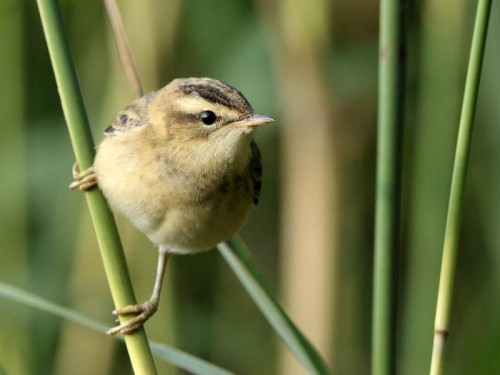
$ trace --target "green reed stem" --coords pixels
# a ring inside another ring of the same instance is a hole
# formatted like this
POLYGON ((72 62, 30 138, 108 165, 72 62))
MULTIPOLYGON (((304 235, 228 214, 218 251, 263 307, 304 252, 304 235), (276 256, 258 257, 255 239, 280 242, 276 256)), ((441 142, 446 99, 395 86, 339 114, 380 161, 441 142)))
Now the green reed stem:
MULTIPOLYGON (((67 41, 60 9, 57 0, 37 0, 40 15, 55 75, 61 101, 77 163, 82 171, 93 165, 94 151, 94 145, 84 105, 67 41)), ((114 219, 101 192, 97 188, 85 193, 85 194, 101 253, 106 274, 114 302, 116 307, 123 307, 136 302, 126 264, 125 258, 114 219)), ((156 374, 156 368, 149 347, 145 331, 141 328, 134 333, 125 336, 125 341, 134 372, 138 374, 156 374)))
POLYGON ((325 362, 317 351, 292 321, 279 303, 267 281, 260 272, 252 257, 248 248, 239 235, 235 235, 227 241, 218 245, 217 248, 252 299, 273 328, 290 350, 303 366, 309 374, 328 375, 329 371, 325 362))
POLYGON ((430 373, 432 375, 442 374, 445 343, 449 333, 449 324, 454 282, 463 207, 463 200, 472 134, 481 70, 485 47, 488 23, 491 6, 491 0, 480 0, 478 4, 473 35, 461 114, 450 193, 442 260, 435 321, 434 339, 430 373))
POLYGON ((395 373, 395 326, 397 305, 396 300, 397 289, 396 284, 397 261, 399 247, 400 177, 400 139, 402 126, 403 100, 404 93, 402 53, 403 41, 402 0, 382 0, 380 6, 379 69, 378 131, 377 150, 377 170, 374 263, 373 309, 372 322, 372 374, 377 375, 386 375, 395 373))
MULTIPOLYGON (((0 281, 0 297, 47 313, 101 333, 105 333, 108 329, 106 325, 72 309, 61 306, 46 299, 22 289, 4 283, 0 281)), ((153 341, 150 341, 151 350, 157 357, 193 374, 212 375, 234 375, 233 373, 226 370, 192 355, 164 344, 153 341)), ((124 335, 117 335, 113 338, 124 342, 124 335)))

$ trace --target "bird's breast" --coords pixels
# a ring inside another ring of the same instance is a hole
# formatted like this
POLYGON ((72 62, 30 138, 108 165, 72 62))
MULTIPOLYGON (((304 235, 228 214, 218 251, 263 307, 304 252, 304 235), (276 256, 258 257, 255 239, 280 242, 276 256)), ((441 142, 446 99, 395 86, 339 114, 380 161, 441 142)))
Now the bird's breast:
POLYGON ((140 147, 135 139, 126 147, 117 147, 112 143, 125 141, 110 137, 100 145, 94 165, 100 187, 113 209, 121 213, 156 244, 166 246, 174 252, 184 253, 208 250, 236 233, 246 220, 252 204, 252 191, 248 163, 201 162, 186 155, 181 156, 159 149, 140 147))
POLYGON ((252 203, 250 180, 248 175, 235 173, 237 174, 225 175, 218 179, 208 176, 198 176, 194 178, 184 180, 184 184, 177 183, 177 190, 174 194, 175 198, 165 203, 163 218, 157 227, 150 233, 150 237, 155 243, 167 246, 174 252, 184 253, 208 250, 237 232, 247 219, 252 203))

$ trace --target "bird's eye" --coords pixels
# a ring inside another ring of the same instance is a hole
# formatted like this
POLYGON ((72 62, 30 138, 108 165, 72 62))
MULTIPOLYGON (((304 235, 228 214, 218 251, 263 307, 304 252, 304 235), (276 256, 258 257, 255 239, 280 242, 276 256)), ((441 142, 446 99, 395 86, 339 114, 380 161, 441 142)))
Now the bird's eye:
POLYGON ((206 125, 213 125, 217 118, 214 112, 208 110, 200 113, 200 120, 206 125))

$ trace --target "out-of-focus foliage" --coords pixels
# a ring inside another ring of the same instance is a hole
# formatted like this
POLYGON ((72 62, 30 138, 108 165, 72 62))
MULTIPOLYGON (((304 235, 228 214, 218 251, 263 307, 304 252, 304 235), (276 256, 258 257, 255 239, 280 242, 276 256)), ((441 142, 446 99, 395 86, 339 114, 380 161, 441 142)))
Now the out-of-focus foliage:
MULTIPOLYGON (((0 1, 0 110, 2 121, 0 127, 0 279, 113 324, 111 302, 82 194, 67 191, 73 159, 35 2, 18 0, 0 1)), ((227 81, 243 91, 257 112, 274 116, 278 123, 259 130, 256 135, 264 160, 263 196, 242 233, 263 272, 277 290, 287 290, 280 282, 288 249, 280 247, 280 215, 292 203, 282 199, 281 172, 287 161, 281 158, 288 113, 286 94, 301 97, 301 93, 284 90, 291 61, 276 59, 278 45, 269 20, 279 21, 286 1, 123 0, 119 2, 135 60, 146 91, 157 89, 176 76, 209 76, 227 81)), ((459 3, 440 0, 408 5, 408 76, 404 148, 403 217, 398 372, 412 375, 428 372, 440 259, 450 178, 475 2, 459 3)), ((376 110, 378 7, 372 2, 338 0, 331 3, 325 38, 329 45, 328 53, 318 54, 321 77, 328 91, 327 105, 331 110, 331 133, 336 166, 331 183, 336 188, 335 221, 334 274, 331 292, 330 344, 325 355, 335 374, 364 374, 369 372, 376 110)), ((455 374, 494 374, 500 371, 498 352, 500 339, 499 256, 500 160, 498 131, 500 68, 500 7, 493 6, 477 115, 469 177, 446 371, 455 374)), ((173 257, 159 313, 146 326, 150 337, 173 345, 240 374, 273 374, 278 372, 278 339, 216 251, 195 256, 173 257)), ((130 373, 130 368, 124 347, 101 335, 3 300, 0 304, 0 371, 14 374, 81 373, 130 373)), ((61 1, 79 79, 96 140, 116 112, 135 98, 120 65, 101 2, 61 1)), ((150 296, 157 256, 154 247, 127 223, 119 222, 137 297, 142 300, 150 296)), ((312 12, 324 2, 311 0, 303 12, 312 12)), ((300 230, 314 234, 309 222, 303 221, 300 230)), ((305 158, 310 157, 300 146, 292 151, 305 158)), ((159 364, 160 373, 175 373, 170 367, 159 364)), ((304 269, 309 264, 308 249, 303 249, 304 269)), ((313 306, 305 295, 303 307, 313 306)))

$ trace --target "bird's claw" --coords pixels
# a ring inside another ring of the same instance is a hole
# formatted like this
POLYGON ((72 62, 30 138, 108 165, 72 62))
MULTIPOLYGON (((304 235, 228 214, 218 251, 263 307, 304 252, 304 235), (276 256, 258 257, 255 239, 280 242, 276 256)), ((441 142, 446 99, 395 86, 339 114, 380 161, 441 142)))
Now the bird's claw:
POLYGON ((97 180, 93 166, 80 173, 77 163, 76 162, 73 164, 72 173, 74 181, 68 186, 72 190, 80 189, 79 190, 85 191, 89 190, 97 185, 97 180))
POLYGON ((109 329, 106 333, 109 335, 115 335, 119 333, 126 334, 130 333, 134 331, 140 327, 157 311, 158 305, 158 301, 154 300, 149 300, 141 304, 130 305, 123 308, 113 310, 113 314, 117 316, 135 314, 140 314, 113 328, 109 329))

